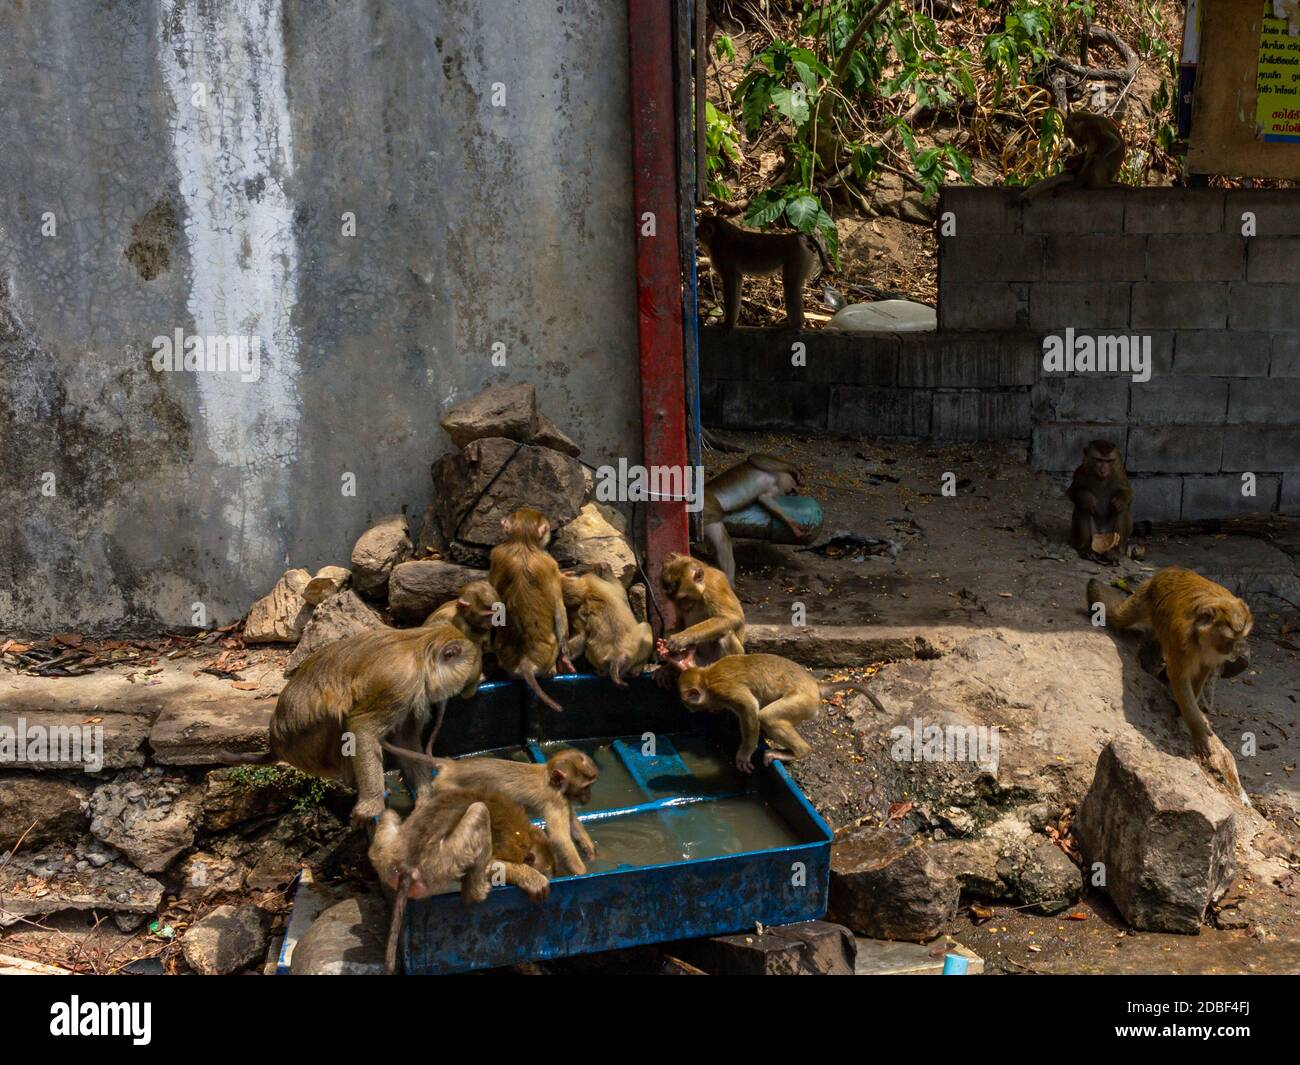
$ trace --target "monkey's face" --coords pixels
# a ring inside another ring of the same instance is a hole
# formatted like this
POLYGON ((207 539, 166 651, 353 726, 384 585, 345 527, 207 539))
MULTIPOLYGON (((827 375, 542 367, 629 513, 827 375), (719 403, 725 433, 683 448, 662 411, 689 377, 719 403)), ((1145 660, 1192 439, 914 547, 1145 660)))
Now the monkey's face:
POLYGON ((678 680, 678 694, 689 711, 695 711, 705 708, 705 699, 702 678, 702 669, 692 668, 682 672, 678 680))
POLYGON ((1243 601, 1234 597, 1229 603, 1203 607, 1197 615, 1196 624, 1201 646, 1222 659, 1249 659, 1249 646, 1246 641, 1253 627, 1253 618, 1249 609, 1243 601))
POLYGON ((793 494, 797 491, 798 485, 797 479, 791 473, 780 473, 776 475, 778 488, 781 493, 787 495, 793 494))

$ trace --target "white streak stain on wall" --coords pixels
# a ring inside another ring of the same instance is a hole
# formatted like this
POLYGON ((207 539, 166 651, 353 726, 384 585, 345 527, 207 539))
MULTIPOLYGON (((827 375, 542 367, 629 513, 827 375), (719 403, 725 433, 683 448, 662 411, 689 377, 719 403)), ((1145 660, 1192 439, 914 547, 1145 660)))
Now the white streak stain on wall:
POLYGON ((285 188, 293 172, 291 125, 284 77, 286 67, 280 0, 233 0, 201 5, 192 0, 165 0, 160 5, 160 63, 175 109, 173 149, 187 216, 183 225, 190 259, 189 332, 199 336, 255 335, 261 342, 260 379, 245 383, 237 373, 196 373, 205 436, 222 472, 212 490, 225 496, 221 514, 229 525, 227 560, 256 572, 257 562, 284 556, 276 516, 285 510, 289 472, 298 452, 298 341, 290 320, 297 295, 299 256, 294 234, 294 209, 285 188), (205 98, 194 102, 200 85, 205 98))

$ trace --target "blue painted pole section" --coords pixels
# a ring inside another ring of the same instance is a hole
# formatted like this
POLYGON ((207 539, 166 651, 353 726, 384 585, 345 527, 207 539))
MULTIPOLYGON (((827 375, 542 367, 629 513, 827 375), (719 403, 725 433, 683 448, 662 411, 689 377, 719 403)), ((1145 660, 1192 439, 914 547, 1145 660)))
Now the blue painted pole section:
POLYGON ((968 975, 968 959, 961 955, 949 953, 944 956, 944 962, 942 975, 968 975))

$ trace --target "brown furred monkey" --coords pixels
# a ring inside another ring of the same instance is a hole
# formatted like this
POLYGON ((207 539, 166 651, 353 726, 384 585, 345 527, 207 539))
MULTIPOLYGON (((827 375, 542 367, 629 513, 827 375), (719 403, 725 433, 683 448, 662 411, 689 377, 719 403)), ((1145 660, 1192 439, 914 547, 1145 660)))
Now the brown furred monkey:
POLYGON ((680 655, 693 649, 695 662, 706 666, 726 655, 743 654, 745 622, 743 609, 724 573, 688 555, 672 552, 666 557, 660 577, 662 588, 674 607, 679 630, 660 641, 661 650, 673 655, 680 655))
POLYGON ((1115 445, 1105 440, 1094 440, 1085 447, 1084 462, 1075 470, 1071 484, 1066 493, 1073 503, 1071 542, 1081 558, 1113 564, 1122 556, 1132 529, 1131 505, 1134 494, 1115 445))
POLYGON ((477 580, 464 585, 457 597, 440 605, 423 622, 424 627, 440 623, 453 625, 478 644, 481 652, 487 652, 493 629, 493 620, 500 598, 495 588, 487 580, 477 580))
POLYGON ((582 653, 598 675, 608 676, 616 686, 626 687, 625 677, 635 676, 654 653, 654 636, 650 624, 636 621, 623 585, 609 576, 607 571, 602 573, 590 572, 580 575, 562 575, 562 589, 569 620, 569 651, 574 658, 582 653))
POLYGON ((499 794, 471 789, 446 788, 435 793, 423 792, 405 822, 392 810, 384 810, 369 849, 369 858, 381 881, 396 892, 385 959, 387 973, 395 972, 397 948, 407 901, 424 899, 450 881, 459 881, 464 905, 480 904, 488 895, 496 862, 504 881, 518 886, 535 901, 546 899, 554 863, 547 838, 531 823, 522 807, 499 794))
POLYGON ((798 541, 807 542, 811 530, 794 521, 779 503, 780 496, 793 494, 802 481, 799 469, 786 460, 762 454, 751 454, 745 461, 718 474, 704 484, 702 525, 704 537, 713 549, 719 567, 733 586, 735 582, 735 564, 731 538, 724 524, 725 516, 742 510, 756 502, 788 527, 798 541))
POLYGON ((541 689, 536 675, 553 676, 558 662, 568 672, 575 672, 567 649, 567 614, 563 599, 559 566, 545 550, 551 538, 551 523, 535 508, 523 507, 501 521, 507 540, 491 549, 488 581, 498 592, 505 607, 505 625, 497 630, 493 648, 500 665, 509 673, 523 679, 541 702, 557 712, 563 708, 541 689))
POLYGON ((838 691, 853 690, 865 695, 880 712, 885 709, 863 683, 852 681, 821 685, 808 670, 788 659, 770 654, 730 655, 704 668, 687 665, 676 681, 679 695, 688 710, 731 711, 740 722, 741 738, 734 763, 744 774, 752 771, 751 761, 761 732, 778 746, 764 753, 765 766, 775 761, 792 761, 806 756, 812 749, 798 733, 794 725, 816 718, 822 699, 838 691))
POLYGON ((451 788, 477 788, 498 792, 523 806, 531 815, 545 819, 547 836, 562 875, 583 875, 586 871, 584 860, 594 857, 596 846, 579 820, 574 806, 590 802, 592 786, 599 776, 598 766, 587 754, 574 748, 566 748, 550 756, 545 763, 539 764, 489 757, 451 759, 403 752, 439 770, 433 786, 435 791, 451 788))
MULTIPOLYGON (((359 796, 351 816, 360 821, 379 816, 384 810, 383 741, 391 735, 399 736, 405 749, 419 748, 422 730, 429 723, 431 703, 439 708, 430 747, 442 722, 447 700, 456 694, 468 699, 476 692, 481 674, 481 657, 477 645, 452 626, 440 625, 404 630, 382 629, 349 636, 321 648, 303 662, 280 693, 270 727, 270 752, 256 756, 231 755, 227 760, 241 762, 282 760, 306 773, 354 784, 359 796)), ((413 774, 414 763, 404 767, 413 774)))
POLYGON ((1096 190, 1114 186, 1123 164, 1125 153, 1125 145, 1122 133, 1115 122, 1107 116, 1083 110, 1073 110, 1065 119, 1064 132, 1080 150, 1065 161, 1065 169, 1062 173, 1042 180, 1027 188, 1020 196, 1021 202, 1030 201, 1046 193, 1068 187, 1087 190, 1096 190))
POLYGON ((1103 603, 1106 625, 1112 629, 1151 628, 1163 653, 1171 693, 1192 739, 1196 755, 1233 794, 1249 805, 1231 752, 1213 732, 1199 701, 1207 679, 1229 662, 1238 673, 1250 656, 1246 641, 1254 622, 1247 604, 1220 585, 1184 568, 1166 567, 1144 582, 1130 598, 1094 579, 1087 586, 1088 607, 1103 603))
POLYGON ((735 328, 739 315, 742 283, 745 275, 763 276, 782 272, 787 327, 799 329, 803 326, 802 292, 806 282, 815 276, 820 268, 830 273, 833 268, 821 234, 810 235, 799 232, 755 232, 743 229, 716 215, 703 213, 695 229, 699 240, 707 248, 711 264, 723 280, 726 328, 735 328))

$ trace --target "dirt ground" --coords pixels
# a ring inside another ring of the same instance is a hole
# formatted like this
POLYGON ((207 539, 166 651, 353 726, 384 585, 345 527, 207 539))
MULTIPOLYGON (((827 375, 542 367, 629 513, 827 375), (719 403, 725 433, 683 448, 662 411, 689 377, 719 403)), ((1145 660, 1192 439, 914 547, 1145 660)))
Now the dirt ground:
MULTIPOLYGON (((1130 932, 1105 898, 1095 893, 1069 912, 1086 918, 1040 917, 995 905, 992 920, 961 915, 948 932, 987 958, 991 972, 1298 971, 1293 948, 1300 939, 1300 878, 1284 858, 1300 842, 1300 791, 1295 774, 1300 752, 1300 651, 1292 634, 1300 625, 1299 527, 1282 534, 1280 546, 1237 535, 1148 536, 1146 560, 1106 567, 1082 561, 1067 545, 1068 509, 1060 484, 1027 468, 1023 448, 860 443, 780 435, 727 433, 748 449, 795 457, 810 473, 808 490, 826 514, 822 536, 842 531, 898 541, 898 556, 830 559, 808 550, 753 543, 738 544, 738 587, 749 622, 791 623, 794 604, 803 603, 808 624, 909 626, 946 651, 940 658, 883 664, 871 681, 889 716, 887 723, 859 697, 803 729, 815 750, 793 773, 832 825, 881 824, 891 803, 943 804, 944 793, 908 793, 909 781, 878 757, 888 723, 947 715, 1001 728, 1000 796, 990 806, 1044 802, 1054 809, 1073 810, 1087 791, 1100 750, 1110 738, 1137 732, 1169 754, 1188 755, 1190 748, 1174 705, 1162 683, 1138 668, 1135 642, 1092 627, 1084 609, 1088 577, 1127 578, 1130 588, 1163 565, 1182 564, 1220 581, 1246 580, 1255 620, 1250 671, 1218 685, 1213 725, 1230 748, 1240 749, 1239 738, 1253 733, 1259 753, 1237 760, 1254 808, 1241 814, 1241 874, 1215 917, 1225 929, 1206 928, 1198 938, 1130 932), (956 497, 940 493, 945 472, 956 475, 956 497)), ((709 457, 710 473, 736 459, 716 452, 709 457)), ((936 783, 915 778, 920 791, 936 783)))

